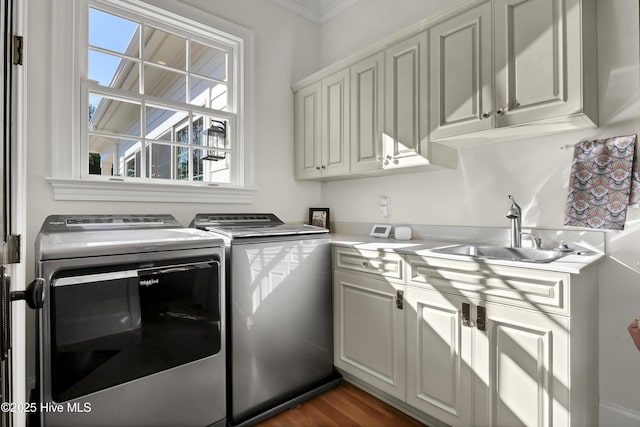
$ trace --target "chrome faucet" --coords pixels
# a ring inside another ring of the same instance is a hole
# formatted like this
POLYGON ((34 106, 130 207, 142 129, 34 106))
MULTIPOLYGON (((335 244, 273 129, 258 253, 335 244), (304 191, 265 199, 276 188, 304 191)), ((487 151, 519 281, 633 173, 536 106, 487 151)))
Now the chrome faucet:
POLYGON ((520 206, 516 202, 512 195, 508 195, 509 199, 511 200, 512 204, 507 213, 506 217, 511 220, 511 247, 520 248, 521 246, 521 218, 522 214, 520 206))

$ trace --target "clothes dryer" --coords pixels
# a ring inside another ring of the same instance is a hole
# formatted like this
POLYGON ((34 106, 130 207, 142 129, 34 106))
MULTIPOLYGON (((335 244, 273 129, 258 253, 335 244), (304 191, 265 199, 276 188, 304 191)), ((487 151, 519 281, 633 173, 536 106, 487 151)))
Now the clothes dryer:
POLYGON ((203 231, 183 228, 171 215, 54 215, 45 220, 36 243, 37 274, 45 280, 44 306, 39 317, 38 386, 40 392, 41 424, 45 426, 222 426, 226 424, 224 252, 223 241, 203 231))

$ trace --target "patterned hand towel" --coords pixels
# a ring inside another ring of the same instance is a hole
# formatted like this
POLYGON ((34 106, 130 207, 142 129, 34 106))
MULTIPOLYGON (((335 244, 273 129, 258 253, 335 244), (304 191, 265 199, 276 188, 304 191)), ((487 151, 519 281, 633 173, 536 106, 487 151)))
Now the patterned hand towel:
POLYGON ((575 145, 573 161, 571 170, 565 220, 565 225, 598 229, 623 230, 625 223, 628 207, 636 205, 640 202, 640 181, 638 175, 638 165, 636 153, 637 134, 603 139, 582 141, 575 145))

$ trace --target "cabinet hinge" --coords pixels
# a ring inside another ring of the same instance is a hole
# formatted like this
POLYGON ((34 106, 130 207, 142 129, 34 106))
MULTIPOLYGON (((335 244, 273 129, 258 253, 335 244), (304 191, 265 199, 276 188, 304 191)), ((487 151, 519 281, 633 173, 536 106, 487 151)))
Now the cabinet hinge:
POLYGON ((24 47, 24 40, 22 36, 13 35, 13 65, 23 65, 24 47))
POLYGON ((477 306, 477 317, 476 321, 477 329, 481 331, 486 331, 486 308, 483 306, 477 306))
POLYGON ((2 264, 15 264, 20 262, 20 257, 21 235, 10 235, 0 249, 0 257, 2 264))
POLYGON ((403 296, 404 292, 401 290, 397 290, 396 297, 396 305, 397 309, 402 310, 403 310, 403 296))

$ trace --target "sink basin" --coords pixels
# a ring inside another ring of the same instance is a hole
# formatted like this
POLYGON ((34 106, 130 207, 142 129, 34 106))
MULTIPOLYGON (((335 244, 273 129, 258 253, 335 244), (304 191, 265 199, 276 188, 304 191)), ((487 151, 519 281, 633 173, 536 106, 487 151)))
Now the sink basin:
POLYGON ((456 245, 431 249, 432 252, 454 255, 466 256, 474 258, 517 261, 540 263, 548 263, 558 259, 569 253, 550 249, 521 248, 517 248, 489 245, 456 245))

